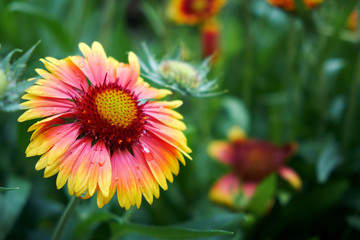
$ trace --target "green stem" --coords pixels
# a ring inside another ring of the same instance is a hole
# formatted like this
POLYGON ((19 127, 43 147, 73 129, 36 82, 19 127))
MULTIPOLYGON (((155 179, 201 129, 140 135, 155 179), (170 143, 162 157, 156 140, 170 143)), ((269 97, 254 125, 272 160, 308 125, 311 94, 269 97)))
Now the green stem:
MULTIPOLYGON (((286 74, 284 74, 283 85, 284 89, 282 90, 287 93, 286 97, 288 102, 283 104, 284 108, 283 117, 288 118, 290 113, 291 120, 288 127, 281 128, 285 130, 282 134, 286 139, 290 139, 294 138, 294 133, 297 119, 296 114, 297 107, 299 106, 298 101, 299 103, 298 96, 298 92, 300 92, 299 85, 294 78, 294 70, 296 50, 297 49, 296 40, 296 35, 297 37, 296 30, 295 21, 293 18, 289 18, 289 27, 288 32, 286 62, 287 63, 286 74)), ((284 119, 283 123, 287 122, 287 119, 284 119)))
POLYGON ((81 200, 82 199, 74 196, 68 204, 56 227, 52 237, 52 240, 58 240, 60 239, 65 227, 68 221, 72 215, 78 204, 79 204, 81 200))
MULTIPOLYGON (((113 36, 114 22, 114 18, 117 13, 116 8, 117 10, 116 1, 114 0, 106 0, 105 3, 101 25, 100 36, 101 42, 105 45, 109 44, 110 41, 113 36)), ((126 1, 122 7, 126 8, 126 4, 127 2, 126 1)))
POLYGON ((327 79, 325 74, 324 65, 320 65, 318 69, 317 77, 319 82, 319 90, 320 94, 319 105, 320 118, 319 131, 319 135, 323 135, 326 129, 327 107, 328 109, 328 92, 327 79))
MULTIPOLYGON (((328 103, 328 90, 324 67, 326 61, 335 45, 339 40, 341 31, 342 31, 345 25, 347 20, 355 6, 358 1, 356 0, 351 0, 348 5, 345 5, 342 14, 340 14, 340 17, 335 25, 334 33, 331 37, 327 37, 322 35, 319 42, 321 43, 320 48, 317 67, 317 78, 319 82, 320 97, 319 104, 320 119, 319 126, 319 132, 318 130, 319 135, 323 135, 326 129, 325 123, 326 125, 326 114, 328 103)), ((318 90, 313 94, 318 95, 318 90)))
POLYGON ((244 11, 245 23, 244 27, 246 36, 245 43, 245 48, 246 68, 244 71, 243 92, 243 97, 244 101, 248 107, 249 107, 251 100, 251 94, 252 90, 251 85, 252 78, 253 62, 253 40, 251 30, 251 24, 252 22, 250 6, 251 0, 244 0, 244 11))
POLYGON ((122 219, 127 220, 125 221, 130 221, 130 219, 135 212, 135 208, 136 210, 135 206, 133 207, 132 207, 125 212, 122 217, 122 219))
POLYGON ((282 110, 281 106, 277 103, 270 105, 270 114, 271 130, 271 141, 276 144, 280 144, 281 142, 282 137, 281 134, 281 128, 282 130, 280 115, 281 117, 281 110, 282 110))
MULTIPOLYGON (((347 149, 350 141, 350 137, 352 132, 352 128, 356 107, 357 109, 357 102, 358 90, 360 86, 360 68, 356 67, 355 68, 355 72, 353 78, 352 84, 350 88, 350 91, 348 101, 348 105, 346 113, 344 122, 343 141, 343 145, 345 152, 347 149)), ((357 57, 357 60, 355 66, 359 66, 360 62, 360 52, 357 57)), ((359 47, 358 45, 357 52, 359 52, 359 47)))

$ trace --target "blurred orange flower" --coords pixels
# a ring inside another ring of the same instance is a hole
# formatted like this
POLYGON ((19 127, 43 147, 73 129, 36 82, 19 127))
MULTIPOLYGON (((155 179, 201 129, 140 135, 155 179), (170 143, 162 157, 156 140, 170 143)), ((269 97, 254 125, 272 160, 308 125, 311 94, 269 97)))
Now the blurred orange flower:
POLYGON ((226 0, 171 0, 170 4, 168 8, 168 14, 170 18, 174 21, 179 24, 188 24, 192 25, 200 23, 216 15, 226 2, 226 0))
MULTIPOLYGON (((295 9, 295 5, 294 0, 267 0, 267 2, 274 6, 276 6, 285 10, 290 11, 294 11, 295 9)), ((325 0, 303 0, 304 3, 307 8, 311 9, 315 7, 319 4, 323 2, 325 0)))
POLYGON ((355 8, 351 14, 348 20, 347 24, 347 28, 352 31, 356 31, 358 26, 358 12, 355 8))
POLYGON ((232 171, 218 180, 210 190, 210 199, 217 203, 225 205, 234 208, 244 208, 251 198, 256 189, 257 185, 266 177, 275 172, 290 183, 296 189, 300 189, 302 185, 301 179, 294 170, 285 166, 286 162, 296 149, 296 143, 290 143, 280 147, 267 142, 253 139, 246 139, 243 131, 236 128, 231 130, 229 135, 230 141, 216 141, 210 144, 209 149, 210 155, 221 162, 231 166, 232 171))

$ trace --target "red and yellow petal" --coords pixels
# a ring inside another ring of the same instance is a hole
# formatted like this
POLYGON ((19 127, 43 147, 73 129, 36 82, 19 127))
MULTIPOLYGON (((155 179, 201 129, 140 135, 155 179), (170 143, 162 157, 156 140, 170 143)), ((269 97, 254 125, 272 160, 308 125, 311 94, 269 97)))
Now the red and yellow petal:
POLYGON ((40 69, 36 69, 39 75, 41 76, 49 82, 56 81, 61 84, 61 88, 63 88, 73 93, 75 88, 80 89, 87 86, 87 81, 86 77, 82 71, 78 68, 70 58, 66 58, 61 60, 58 60, 54 58, 47 57, 47 58, 41 60, 50 74, 45 71, 40 69))
POLYGON ((36 170, 40 170, 45 167, 44 177, 50 177, 58 172, 58 166, 59 160, 62 156, 70 147, 75 141, 79 134, 80 126, 76 124, 67 124, 70 126, 66 129, 65 127, 61 134, 62 136, 58 140, 49 150, 45 152, 37 163, 35 167, 36 170))
POLYGON ((233 149, 232 145, 228 142, 224 141, 214 141, 209 145, 208 150, 209 155, 216 159, 217 160, 226 164, 231 164, 233 160, 233 152, 232 154, 233 149))
POLYGON ((182 132, 166 126, 164 125, 153 122, 150 123, 152 124, 147 124, 145 127, 146 130, 150 132, 150 134, 153 134, 160 139, 179 150, 180 152, 190 159, 192 158, 187 153, 191 153, 191 149, 187 146, 187 141, 185 136, 182 132))
POLYGON ((140 76, 139 78, 140 72, 140 65, 137 57, 133 52, 129 52, 128 58, 129 64, 125 65, 120 65, 117 69, 116 74, 116 78, 122 85, 125 88, 133 89, 136 85, 141 83, 141 80, 139 83, 140 76))
POLYGON ((173 93, 169 90, 165 89, 158 89, 150 87, 149 88, 149 84, 145 82, 140 82, 142 83, 137 83, 137 85, 133 89, 136 95, 141 99, 161 99, 173 93))
POLYGON ((84 156, 90 151, 91 145, 91 139, 86 138, 82 138, 75 141, 63 155, 59 160, 58 167, 59 165, 59 172, 57 176, 56 184, 58 189, 62 188, 68 180, 68 188, 70 195, 74 195, 75 181, 76 173, 79 166, 84 156))
POLYGON ((234 174, 227 174, 217 181, 213 186, 210 191, 209 196, 211 200, 217 203, 231 207, 235 207, 235 200, 237 196, 239 196, 241 190, 240 185, 240 183, 238 177, 234 174))
POLYGON ((110 154, 107 148, 103 142, 98 141, 90 149, 90 150, 84 157, 80 163, 76 173, 74 191, 76 195, 81 195, 87 192, 91 196, 94 194, 97 188, 101 191, 104 197, 108 197, 111 180, 111 169, 110 154))
POLYGON ((297 173, 293 170, 291 168, 285 167, 283 167, 278 170, 278 174, 284 179, 290 183, 295 189, 300 190, 302 187, 302 183, 301 179, 297 173))
POLYGON ((70 134, 74 132, 78 132, 79 127, 78 125, 70 124, 63 124, 65 125, 55 126, 51 126, 45 127, 38 132, 32 139, 26 150, 26 153, 27 157, 39 155, 43 154, 52 148, 55 144, 61 140, 61 139, 66 138, 67 134, 70 134))
POLYGON ((151 117, 151 121, 156 121, 178 130, 185 130, 186 128, 185 124, 177 119, 182 119, 182 116, 176 112, 172 110, 171 109, 171 108, 175 108, 181 105, 183 101, 174 101, 174 103, 168 102, 164 102, 164 104, 156 104, 158 105, 151 104, 147 104, 145 107, 147 114, 151 117), (164 109, 168 109, 170 111, 164 111, 164 109))
POLYGON ((180 107, 182 105, 182 101, 178 100, 174 101, 168 101, 170 102, 165 101, 159 102, 161 101, 152 102, 148 102, 145 106, 144 108, 146 112, 150 114, 152 113, 156 114, 160 112, 160 110, 162 114, 165 114, 177 119, 183 119, 183 116, 179 113, 173 110, 172 109, 180 107))
POLYGON ((209 196, 212 201, 219 204, 227 206, 231 208, 238 209, 245 209, 248 205, 259 183, 253 182, 244 182, 240 180, 236 174, 231 173, 224 176, 217 181, 213 186, 210 191, 209 196))
MULTIPOLYGON (((144 164, 140 164, 143 162, 138 160, 138 156, 135 155, 135 157, 126 150, 120 151, 120 150, 115 151, 112 159, 113 177, 113 184, 115 185, 117 193, 118 201, 121 207, 126 207, 124 208, 129 210, 130 206, 136 205, 139 207, 141 203, 142 193, 148 201, 152 202, 152 197, 154 193, 150 185, 155 185, 151 182, 152 176, 149 170, 144 169, 144 164)), ((136 151, 134 148, 134 155, 136 151)))
POLYGON ((166 180, 173 183, 173 174, 177 175, 179 171, 179 163, 177 158, 176 149, 159 139, 155 137, 151 137, 147 136, 142 138, 141 145, 141 151, 152 173, 159 184, 164 190, 167 190, 167 185, 166 180), (169 150, 173 148, 173 151, 169 150))
POLYGON ((85 58, 71 58, 86 76, 93 85, 97 85, 103 82, 109 67, 106 54, 102 46, 99 42, 94 42, 91 48, 87 45, 83 43, 79 43, 79 48, 85 58))

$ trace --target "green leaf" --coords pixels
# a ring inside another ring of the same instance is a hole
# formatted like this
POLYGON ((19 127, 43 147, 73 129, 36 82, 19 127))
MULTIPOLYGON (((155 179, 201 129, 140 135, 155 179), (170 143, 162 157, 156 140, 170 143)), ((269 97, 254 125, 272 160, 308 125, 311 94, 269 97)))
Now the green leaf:
POLYGON ((9 191, 0 193, 0 234, 0 239, 4 239, 7 234, 12 228, 15 222, 22 211, 29 196, 30 192, 30 186, 29 182, 23 179, 15 177, 11 177, 8 183, 10 185, 19 186, 19 191, 9 191))
POLYGON ((127 234, 138 234, 153 237, 171 239, 176 238, 174 239, 205 237, 232 234, 232 232, 220 230, 209 230, 209 228, 219 228, 219 226, 227 226, 240 223, 244 218, 244 214, 226 214, 203 220, 204 219, 184 223, 174 226, 151 226, 128 222, 128 221, 113 214, 105 211, 98 211, 93 213, 78 225, 75 230, 75 239, 88 239, 93 231, 100 223, 110 221, 116 221, 110 223, 113 235, 113 240, 127 234), (193 229, 195 225, 198 228, 193 229))
POLYGON ((86 216, 86 218, 81 220, 80 222, 76 227, 74 233, 74 239, 89 239, 94 230, 100 223, 111 220, 115 220, 119 221, 119 217, 106 211, 97 211, 88 216, 86 216))
MULTIPOLYGON (((7 92, 8 95, 16 94, 19 95, 21 94, 35 82, 36 81, 28 81, 24 80, 26 81, 17 82, 15 86, 8 89, 7 92)), ((40 77, 36 79, 36 80, 41 78, 40 77)))
POLYGON ((39 45, 41 41, 39 41, 35 43, 29 50, 16 60, 12 66, 13 66, 16 68, 12 70, 16 73, 15 74, 14 78, 16 79, 21 75, 23 70, 26 66, 26 64, 28 60, 37 46, 39 45))
MULTIPOLYGON (((144 42, 143 41, 142 46, 144 51, 150 68, 148 71, 151 72, 157 72, 159 71, 159 67, 155 59, 151 53, 146 43, 144 42)), ((144 63, 141 67, 143 68, 144 67, 144 63)))
POLYGON ((9 188, 4 187, 0 187, 0 192, 5 191, 19 190, 20 188, 19 187, 9 188))
POLYGON ((338 74, 345 66, 345 62, 344 59, 337 58, 334 58, 327 60, 324 64, 325 71, 329 78, 330 77, 331 77, 338 74))
POLYGON ((344 95, 339 95, 341 96, 337 96, 333 97, 332 101, 331 101, 328 112, 329 120, 337 124, 339 123, 344 115, 346 105, 346 101, 344 95))
POLYGON ((225 132, 234 126, 239 126, 244 129, 245 132, 248 132, 250 125, 250 121, 248 111, 245 105, 240 99, 233 97, 225 97, 222 103, 225 114, 221 114, 220 117, 219 123, 220 125, 220 129, 224 132, 225 132))
POLYGON ((224 228, 233 225, 238 225, 245 220, 245 214, 243 213, 222 213, 224 214, 219 214, 212 217, 211 218, 199 219, 198 219, 180 224, 176 226, 187 227, 189 227, 199 229, 209 229, 224 228))
POLYGON ((7 56, 3 59, 1 65, 2 63, 2 68, 7 71, 8 71, 8 67, 9 67, 12 56, 17 52, 22 52, 22 50, 20 49, 14 49, 14 50, 7 54, 7 56))
POLYGON ((69 34, 64 28, 62 24, 61 20, 57 19, 44 10, 35 5, 29 3, 21 2, 11 2, 8 6, 10 11, 15 12, 21 13, 29 15, 38 19, 40 23, 42 23, 58 42, 61 45, 69 51, 72 47, 69 34))
POLYGON ((287 219, 287 221, 298 222, 309 221, 309 219, 313 219, 321 213, 325 211, 338 202, 343 196, 350 184, 346 181, 336 181, 332 182, 329 182, 325 184, 317 186, 310 191, 300 194, 295 197, 293 197, 286 207, 283 208, 280 217, 282 219, 287 219), (299 209, 304 209, 307 211, 299 211, 299 209))
POLYGON ((271 174, 271 175, 262 181, 257 187, 252 198, 251 199, 248 206, 248 209, 256 214, 260 215, 264 214, 271 203, 271 202, 274 197, 276 189, 277 181, 276 175, 275 174, 271 174))
POLYGON ((165 31, 165 28, 163 22, 160 17, 161 15, 158 13, 156 11, 153 7, 154 6, 147 3, 148 2, 143 2, 143 3, 142 9, 149 23, 158 37, 164 35, 165 31))
POLYGON ((152 226, 133 223, 123 221, 119 223, 111 223, 110 225, 112 232, 112 239, 116 239, 127 234, 136 234, 143 235, 149 237, 154 237, 168 239, 181 239, 192 238, 207 237, 223 235, 229 235, 234 233, 222 230, 202 230, 186 228, 171 226, 152 226))
POLYGON ((321 183, 325 183, 328 179, 330 175, 341 162, 342 161, 342 157, 340 153, 339 149, 334 139, 329 139, 331 140, 328 140, 321 153, 317 162, 317 167, 316 169, 318 182, 321 183))
POLYGON ((17 111, 21 109, 21 105, 19 103, 15 102, 15 103, 0 101, 0 110, 6 112, 13 112, 17 111))
POLYGON ((347 220, 348 224, 355 229, 359 230, 360 232, 360 216, 350 215, 352 216, 348 216, 346 220, 347 220))

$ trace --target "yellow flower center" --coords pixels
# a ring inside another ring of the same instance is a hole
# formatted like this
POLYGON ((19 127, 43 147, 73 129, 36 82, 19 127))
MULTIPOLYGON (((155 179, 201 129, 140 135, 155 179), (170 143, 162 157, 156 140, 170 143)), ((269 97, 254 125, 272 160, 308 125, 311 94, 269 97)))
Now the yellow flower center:
POLYGON ((130 94, 119 89, 109 89, 97 94, 95 100, 96 107, 98 112, 100 116, 104 119, 110 124, 121 128, 125 128, 132 124, 133 120, 137 118, 138 112, 137 103, 132 98, 130 94))

